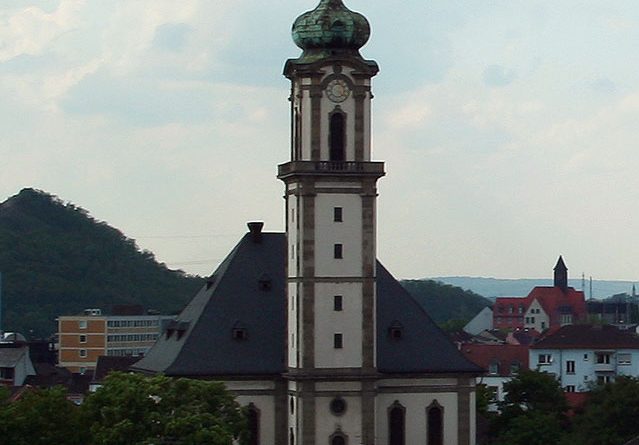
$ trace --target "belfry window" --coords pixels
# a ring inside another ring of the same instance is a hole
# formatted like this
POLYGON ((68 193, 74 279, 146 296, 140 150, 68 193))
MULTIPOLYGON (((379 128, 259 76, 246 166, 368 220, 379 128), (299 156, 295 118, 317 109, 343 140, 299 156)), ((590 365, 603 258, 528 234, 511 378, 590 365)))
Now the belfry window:
POLYGON ((330 127, 329 134, 330 154, 329 152, 330 161, 336 161, 340 162, 345 161, 345 115, 340 111, 335 111, 330 116, 330 127))

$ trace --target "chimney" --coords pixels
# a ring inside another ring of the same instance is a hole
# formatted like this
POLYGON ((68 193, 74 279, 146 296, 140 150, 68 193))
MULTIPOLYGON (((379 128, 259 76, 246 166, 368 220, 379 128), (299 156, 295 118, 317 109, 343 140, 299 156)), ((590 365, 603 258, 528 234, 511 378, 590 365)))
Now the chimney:
POLYGON ((262 229, 265 223, 261 222, 248 222, 247 225, 253 242, 258 244, 261 243, 262 239, 262 229))

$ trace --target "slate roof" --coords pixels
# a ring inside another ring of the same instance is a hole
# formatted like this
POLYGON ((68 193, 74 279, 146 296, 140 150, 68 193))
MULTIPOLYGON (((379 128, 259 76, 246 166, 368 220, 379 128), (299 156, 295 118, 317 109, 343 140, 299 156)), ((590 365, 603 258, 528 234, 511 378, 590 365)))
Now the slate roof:
POLYGON ((24 346, 20 347, 16 347, 12 345, 9 347, 0 347, 0 367, 7 368, 14 368, 23 358, 28 352, 28 347, 24 346))
POLYGON ((607 325, 587 325, 567 325, 562 327, 554 333, 546 336, 533 345, 531 349, 639 349, 639 336, 632 331, 624 330, 620 330, 613 326, 607 325))
POLYGON ((97 362, 93 375, 92 382, 100 382, 112 372, 117 371, 128 371, 131 365, 140 360, 140 357, 126 356, 99 356, 97 362))
MULTIPOLYGON (((275 375, 285 372, 286 336, 286 309, 285 286, 286 236, 282 233, 262 233, 261 242, 255 243, 250 234, 245 235, 177 318, 146 355, 130 369, 142 372, 161 373, 172 376, 252 376, 275 375), (233 338, 233 329, 245 329, 247 339, 241 340, 233 338), (261 285, 265 280, 271 282, 266 286, 261 285)), ((419 304, 400 285, 382 265, 377 263, 377 314, 378 370, 385 373, 481 373, 481 369, 467 360, 463 356, 429 317, 419 304), (402 327, 402 338, 398 340, 390 338, 389 327, 398 321, 402 327)))

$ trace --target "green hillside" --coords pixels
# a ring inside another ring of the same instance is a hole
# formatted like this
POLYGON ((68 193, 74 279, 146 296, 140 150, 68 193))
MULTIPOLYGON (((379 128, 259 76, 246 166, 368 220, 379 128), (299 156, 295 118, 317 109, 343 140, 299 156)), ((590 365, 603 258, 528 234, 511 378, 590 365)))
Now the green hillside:
POLYGON ((87 211, 44 192, 32 189, 25 189, 0 205, 0 272, 2 276, 2 326, 5 331, 17 331, 38 336, 47 336, 56 331, 55 318, 59 315, 73 314, 89 307, 107 310, 114 304, 137 304, 169 314, 178 312, 204 282, 201 278, 188 276, 181 271, 173 271, 156 262, 152 253, 140 250, 132 239, 127 238, 119 231, 91 217, 87 211))
POLYGON ((406 290, 421 304, 433 320, 439 324, 444 325, 456 320, 461 321, 468 321, 485 307, 493 305, 491 301, 473 292, 454 286, 431 280, 403 280, 401 283, 406 290))

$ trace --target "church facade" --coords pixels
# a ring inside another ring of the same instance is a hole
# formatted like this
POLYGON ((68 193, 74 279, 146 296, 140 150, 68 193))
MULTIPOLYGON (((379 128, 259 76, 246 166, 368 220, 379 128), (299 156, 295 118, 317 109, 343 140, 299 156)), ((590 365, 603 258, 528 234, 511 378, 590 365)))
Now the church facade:
POLYGON ((362 58, 359 50, 369 39, 370 27, 365 17, 346 8, 341 0, 321 0, 316 8, 298 17, 293 26, 293 40, 303 50, 301 57, 287 60, 283 74, 291 80, 291 148, 289 161, 279 166, 278 177, 284 182, 286 203, 286 234, 262 232, 262 223, 250 223, 248 232, 143 360, 134 366, 140 372, 222 380, 248 410, 253 444, 272 445, 375 445, 471 445, 475 443, 475 376, 482 371, 463 357, 417 303, 376 259, 376 214, 377 180, 384 175, 384 163, 372 161, 371 142, 372 78, 379 72, 376 62, 362 58))

